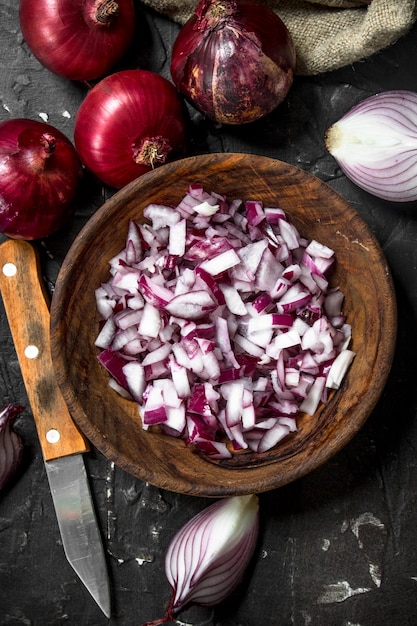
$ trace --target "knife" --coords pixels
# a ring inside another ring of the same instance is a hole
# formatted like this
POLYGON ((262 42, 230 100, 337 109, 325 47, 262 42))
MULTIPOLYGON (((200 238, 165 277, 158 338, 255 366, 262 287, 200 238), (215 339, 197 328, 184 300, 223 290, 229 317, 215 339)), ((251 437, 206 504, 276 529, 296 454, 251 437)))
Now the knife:
POLYGON ((65 553, 69 562, 105 615, 110 618, 110 599, 109 582, 104 551, 95 513, 82 453, 90 449, 87 441, 72 419, 56 381, 50 349, 50 333, 49 298, 41 276, 39 256, 33 245, 26 241, 9 239, 0 245, 0 288, 23 379, 35 422, 44 459, 48 479, 65 553))

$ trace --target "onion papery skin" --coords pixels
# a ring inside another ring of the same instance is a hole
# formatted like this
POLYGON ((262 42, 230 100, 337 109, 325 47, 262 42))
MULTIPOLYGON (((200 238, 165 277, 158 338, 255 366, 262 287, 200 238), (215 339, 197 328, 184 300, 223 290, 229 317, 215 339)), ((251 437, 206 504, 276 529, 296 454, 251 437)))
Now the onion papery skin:
POLYGON ((293 83, 296 56, 292 39, 284 23, 272 10, 251 0, 241 0, 237 2, 214 0, 202 0, 198 6, 195 13, 181 29, 174 43, 171 64, 171 75, 179 91, 199 110, 209 118, 221 124, 238 125, 253 122, 272 112, 286 97, 293 83))
POLYGON ((338 121, 328 129, 325 139, 326 148, 334 158, 345 175, 360 188, 375 196, 385 200, 402 203, 417 201, 417 93, 405 90, 394 90, 379 93, 364 100, 352 108, 338 121))
POLYGON ((120 189, 139 176, 156 167, 179 156, 183 156, 186 150, 186 119, 183 101, 172 83, 163 77, 153 72, 133 69, 115 73, 103 79, 88 92, 79 109, 75 120, 74 135, 75 146, 84 165, 106 185, 120 189), (156 158, 139 158, 145 146, 156 147, 156 158))
POLYGON ((25 409, 19 405, 8 404, 0 410, 0 491, 8 485, 19 467, 23 456, 24 448, 23 442, 19 434, 13 428, 13 424, 18 415, 25 409))
POLYGON ((83 172, 80 160, 72 143, 62 132, 50 125, 39 121, 21 118, 0 122, 0 232, 12 238, 32 240, 47 237, 62 227, 72 215, 83 172))
POLYGON ((133 0, 42 0, 36 3, 32 0, 20 0, 19 18, 22 33, 30 50, 42 65, 54 73, 72 80, 86 81, 102 78, 125 55, 133 39, 135 27, 135 13, 133 0), (97 16, 104 13, 107 8, 108 20, 97 16))

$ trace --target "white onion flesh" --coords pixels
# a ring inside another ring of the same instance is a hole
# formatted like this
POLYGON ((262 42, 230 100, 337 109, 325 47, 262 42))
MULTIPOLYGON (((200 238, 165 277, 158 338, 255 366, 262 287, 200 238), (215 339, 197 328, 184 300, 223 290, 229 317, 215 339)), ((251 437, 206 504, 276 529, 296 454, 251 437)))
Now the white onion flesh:
POLYGON ((361 188, 379 198, 397 202, 409 202, 417 200, 417 93, 405 90, 394 90, 379 93, 364 100, 352 108, 338 121, 329 128, 326 135, 326 146, 346 176, 361 188))
POLYGON ((303 239, 281 208, 264 207, 257 201, 229 200, 217 193, 208 193, 199 185, 192 185, 176 208, 150 204, 145 210, 146 224, 130 222, 125 248, 110 261, 110 279, 96 290, 97 307, 102 321, 96 340, 99 360, 112 376, 112 387, 138 404, 144 430, 157 426, 165 433, 182 439, 213 458, 230 458, 235 451, 266 452, 298 428, 297 420, 302 411, 311 415, 328 399, 329 390, 339 388, 355 354, 349 347, 352 331, 342 311, 344 296, 337 286, 329 286, 328 275, 334 263, 334 251, 320 242, 303 239), (183 255, 172 254, 172 249, 184 251, 183 255))

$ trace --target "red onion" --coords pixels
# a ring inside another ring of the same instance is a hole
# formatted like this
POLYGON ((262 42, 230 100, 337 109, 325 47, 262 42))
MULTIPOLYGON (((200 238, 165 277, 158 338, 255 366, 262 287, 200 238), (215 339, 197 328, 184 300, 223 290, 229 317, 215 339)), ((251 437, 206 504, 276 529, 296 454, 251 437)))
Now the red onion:
POLYGON ((135 14, 132 0, 42 0, 35 2, 31 0, 20 0, 20 23, 23 36, 30 49, 39 62, 51 71, 72 80, 87 81, 102 77, 119 61, 126 52, 133 38, 135 26, 135 14))
POLYGON ((184 153, 186 146, 186 127, 183 104, 173 85, 167 79, 153 72, 142 70, 125 70, 106 77, 91 89, 82 103, 76 116, 74 133, 75 145, 82 161, 103 183, 113 187, 120 188, 142 174, 184 153))
POLYGON ((352 108, 337 122, 328 129, 325 140, 326 146, 346 176, 361 188, 377 197, 390 201, 401 202, 417 201, 417 93, 404 90, 395 90, 380 93, 364 100, 352 108))
POLYGON ((165 617, 147 623, 142 626, 154 626, 175 620, 176 616, 190 603, 198 604, 202 606, 213 606, 219 604, 238 586, 253 555, 258 537, 259 523, 259 501, 257 495, 247 495, 223 499, 209 506, 194 517, 178 531, 169 544, 165 558, 165 570, 168 581, 174 590, 165 617))
POLYGON ((111 278, 96 290, 97 308, 103 320, 95 343, 100 350, 98 359, 111 375, 112 387, 138 404, 144 430, 156 426, 163 432, 183 439, 212 458, 230 458, 235 451, 245 449, 261 453, 277 445, 282 438, 297 430, 297 418, 300 412, 314 414, 319 404, 326 401, 329 389, 338 389, 354 356, 348 348, 352 331, 342 312, 344 295, 337 287, 329 287, 327 276, 334 261, 334 251, 317 241, 303 239, 281 209, 264 208, 261 202, 231 200, 194 184, 176 208, 151 203, 144 210, 145 224, 130 222, 125 248, 110 261, 111 278))
POLYGON ((13 428, 13 424, 16 418, 25 408, 18 405, 8 404, 0 410, 0 491, 8 484, 13 477, 21 462, 24 448, 21 437, 13 428))
POLYGON ((10 237, 31 240, 48 236, 63 226, 72 213, 82 174, 82 169, 80 161, 73 145, 65 135, 51 125, 42 122, 21 118, 0 122, 0 231, 10 237))
POLYGON ((226 124, 242 124, 257 120, 269 113, 283 101, 292 85, 295 65, 295 49, 289 33, 284 23, 272 10, 251 0, 201 0, 194 14, 179 32, 173 48, 171 66, 171 75, 177 87, 196 108, 215 121, 226 124))

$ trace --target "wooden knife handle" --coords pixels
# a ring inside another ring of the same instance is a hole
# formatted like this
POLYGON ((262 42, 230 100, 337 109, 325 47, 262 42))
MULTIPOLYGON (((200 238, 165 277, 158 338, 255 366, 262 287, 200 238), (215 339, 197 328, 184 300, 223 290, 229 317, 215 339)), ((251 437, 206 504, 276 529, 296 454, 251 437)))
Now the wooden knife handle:
POLYGON ((44 283, 41 275, 38 255, 33 245, 25 241, 10 239, 0 245, 0 288, 18 359, 35 422, 43 454, 45 461, 81 452, 88 450, 88 443, 72 419, 56 381, 50 349, 50 328, 49 301, 44 283))

